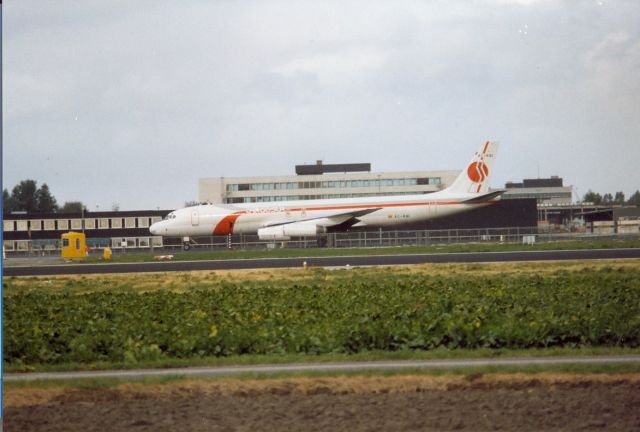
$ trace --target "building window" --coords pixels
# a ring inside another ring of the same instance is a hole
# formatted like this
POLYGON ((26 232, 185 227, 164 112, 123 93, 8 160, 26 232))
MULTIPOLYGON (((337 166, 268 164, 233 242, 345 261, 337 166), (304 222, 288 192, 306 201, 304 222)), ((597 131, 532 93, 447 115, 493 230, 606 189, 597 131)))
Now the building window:
POLYGON ((85 229, 91 229, 91 230, 95 229, 96 225, 96 220, 94 219, 84 219, 85 229))
POLYGON ((72 219, 71 222, 71 229, 74 230, 82 230, 82 219, 72 219))
POLYGON ((151 224, 153 224, 157 222, 160 222, 162 219, 163 218, 159 216, 155 216, 151 218, 151 224))
POLYGON ((136 228, 136 218, 134 217, 127 217, 129 218, 125 218, 125 228, 129 228, 128 229, 132 228, 136 228))
POLYGON ((58 230, 68 230, 69 228, 69 221, 67 220, 57 220, 57 224, 58 230))
POLYGON ((251 190, 251 185, 249 184, 239 184, 238 186, 237 184, 239 192, 240 191, 247 191, 251 190))
POLYGON ((111 228, 116 229, 121 229, 122 227, 122 219, 120 218, 112 218, 111 221, 111 228))
POLYGON ((30 220, 29 223, 29 229, 32 231, 40 231, 42 228, 42 221, 40 220, 30 220))
POLYGON ((109 219, 107 218, 101 218, 99 219, 98 220, 98 228, 101 229, 109 229, 109 219))
POLYGON ((14 221, 12 220, 4 220, 3 223, 3 231, 14 231, 14 221))
POLYGON ((54 231, 55 229, 55 220, 51 219, 48 219, 44 220, 44 230, 49 231, 54 231))
POLYGON ((138 227, 141 228, 148 228, 149 226, 149 218, 147 217, 140 217, 142 218, 138 218, 138 227))

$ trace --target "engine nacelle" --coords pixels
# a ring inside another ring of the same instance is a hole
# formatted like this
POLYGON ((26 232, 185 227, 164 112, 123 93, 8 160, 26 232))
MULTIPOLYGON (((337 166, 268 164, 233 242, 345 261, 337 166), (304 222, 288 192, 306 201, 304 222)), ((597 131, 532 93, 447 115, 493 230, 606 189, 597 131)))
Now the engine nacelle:
POLYGON ((293 237, 314 237, 321 233, 326 232, 326 228, 315 224, 316 223, 290 223, 292 224, 287 224, 270 227, 262 228, 258 230, 258 235, 260 240, 273 240, 282 241, 289 240, 293 237))

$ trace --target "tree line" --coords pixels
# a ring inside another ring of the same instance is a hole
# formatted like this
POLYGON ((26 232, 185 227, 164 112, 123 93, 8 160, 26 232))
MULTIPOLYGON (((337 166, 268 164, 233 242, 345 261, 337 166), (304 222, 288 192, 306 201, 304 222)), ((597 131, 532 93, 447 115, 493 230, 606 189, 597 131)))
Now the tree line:
POLYGON ((591 190, 589 190, 584 196, 582 201, 592 203, 596 205, 627 205, 636 206, 640 207, 640 190, 636 190, 636 192, 627 200, 625 200, 625 195, 622 191, 616 192, 614 196, 610 193, 606 193, 602 195, 591 190))
POLYGON ((22 211, 29 213, 50 213, 54 212, 65 213, 79 213, 87 209, 80 201, 70 201, 66 202, 60 207, 51 192, 47 184, 43 183, 38 189, 36 180, 27 179, 22 181, 13 188, 10 194, 7 189, 3 189, 3 195, 2 199, 3 207, 3 213, 8 213, 22 211))

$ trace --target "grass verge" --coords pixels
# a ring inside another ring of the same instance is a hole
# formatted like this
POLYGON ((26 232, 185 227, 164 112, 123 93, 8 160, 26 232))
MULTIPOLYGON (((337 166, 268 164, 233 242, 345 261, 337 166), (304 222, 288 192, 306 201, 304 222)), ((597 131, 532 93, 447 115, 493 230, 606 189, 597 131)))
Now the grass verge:
MULTIPOLYGON (((467 376, 470 381, 480 376, 494 374, 523 374, 530 375, 533 379, 538 374, 556 374, 591 375, 596 374, 619 375, 624 374, 635 375, 640 374, 640 363, 612 363, 610 364, 574 364, 519 366, 477 366, 442 368, 411 368, 400 370, 374 370, 341 372, 325 371, 286 372, 270 373, 244 373, 231 376, 197 378, 197 382, 205 382, 269 380, 282 380, 295 378, 367 377, 438 376, 467 376)), ((93 390, 114 388, 122 384, 159 385, 194 381, 193 377, 176 374, 162 377, 146 377, 137 379, 127 378, 96 378, 20 381, 5 382, 3 386, 6 391, 21 389, 52 389, 59 388, 93 390)))

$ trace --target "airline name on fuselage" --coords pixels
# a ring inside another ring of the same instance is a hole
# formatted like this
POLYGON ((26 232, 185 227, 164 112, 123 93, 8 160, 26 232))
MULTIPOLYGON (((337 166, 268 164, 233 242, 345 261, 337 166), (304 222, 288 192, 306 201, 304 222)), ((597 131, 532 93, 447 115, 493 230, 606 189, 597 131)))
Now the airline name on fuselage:
POLYGON ((250 214, 260 214, 279 213, 288 211, 292 211, 282 207, 266 207, 268 208, 263 208, 251 209, 245 210, 245 213, 250 214))

